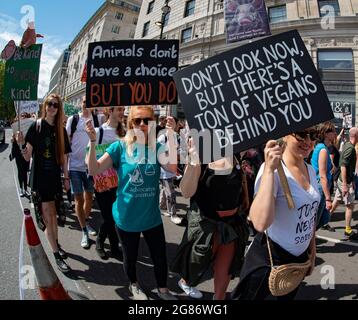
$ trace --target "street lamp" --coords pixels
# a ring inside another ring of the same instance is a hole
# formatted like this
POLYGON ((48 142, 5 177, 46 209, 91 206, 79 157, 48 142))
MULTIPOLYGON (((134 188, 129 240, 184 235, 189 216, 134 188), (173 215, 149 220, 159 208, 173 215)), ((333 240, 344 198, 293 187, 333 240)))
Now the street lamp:
POLYGON ((162 12, 161 21, 159 21, 155 22, 156 25, 160 27, 160 34, 159 39, 162 39, 164 26, 165 20, 166 15, 170 12, 171 8, 168 4, 169 0, 165 0, 164 6, 161 8, 162 12))

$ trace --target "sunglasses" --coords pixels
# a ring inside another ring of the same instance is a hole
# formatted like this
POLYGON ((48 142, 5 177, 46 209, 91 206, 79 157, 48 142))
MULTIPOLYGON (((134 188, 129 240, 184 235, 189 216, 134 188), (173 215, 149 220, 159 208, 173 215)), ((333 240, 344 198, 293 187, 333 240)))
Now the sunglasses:
POLYGON ((59 107, 59 103, 55 102, 48 102, 47 106, 49 107, 53 107, 57 109, 59 107))
POLYGON ((134 125, 139 126, 142 122, 142 120, 144 124, 147 125, 148 125, 149 121, 153 121, 152 118, 134 118, 132 121, 134 125))
POLYGON ((305 141, 306 138, 308 138, 312 141, 316 140, 316 133, 314 132, 296 132, 291 134, 295 137, 297 141, 301 142, 305 141))

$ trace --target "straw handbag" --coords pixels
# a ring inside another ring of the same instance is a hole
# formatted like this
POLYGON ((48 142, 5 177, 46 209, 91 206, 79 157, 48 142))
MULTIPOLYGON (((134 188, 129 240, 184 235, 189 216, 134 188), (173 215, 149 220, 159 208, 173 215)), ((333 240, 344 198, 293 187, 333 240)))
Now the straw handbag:
POLYGON ((269 290, 273 296, 282 296, 287 294, 291 292, 296 289, 305 277, 311 266, 311 260, 309 259, 303 263, 294 263, 286 264, 278 266, 274 266, 271 251, 269 240, 268 236, 266 234, 267 243, 269 254, 271 266, 271 271, 269 277, 269 290))

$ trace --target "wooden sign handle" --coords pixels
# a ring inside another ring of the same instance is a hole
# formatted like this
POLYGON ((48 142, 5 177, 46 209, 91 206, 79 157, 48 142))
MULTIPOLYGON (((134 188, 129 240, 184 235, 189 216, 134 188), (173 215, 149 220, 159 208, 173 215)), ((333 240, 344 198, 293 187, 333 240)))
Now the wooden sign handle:
POLYGON ((287 178, 284 172, 284 170, 282 166, 282 164, 280 161, 278 168, 277 168, 281 184, 287 201, 289 210, 290 209, 293 209, 295 206, 290 189, 288 183, 287 178))

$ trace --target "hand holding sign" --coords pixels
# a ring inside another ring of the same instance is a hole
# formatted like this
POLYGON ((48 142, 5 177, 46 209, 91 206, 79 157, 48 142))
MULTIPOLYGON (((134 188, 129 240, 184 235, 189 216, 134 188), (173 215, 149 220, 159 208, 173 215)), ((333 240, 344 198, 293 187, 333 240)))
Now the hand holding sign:
POLYGON ((267 142, 264 152, 265 158, 265 170, 269 170, 269 172, 273 172, 277 169, 280 180, 288 205, 289 209, 294 209, 294 204, 291 192, 288 185, 287 178, 284 172, 281 161, 282 158, 283 148, 277 141, 271 140, 267 142))
POLYGON ((195 146, 193 138, 190 138, 188 141, 188 147, 189 163, 192 165, 200 165, 200 159, 198 155, 198 153, 195 146))
POLYGON ((85 129, 89 137, 91 142, 94 141, 96 141, 96 132, 91 119, 90 119, 86 121, 86 127, 85 129))
POLYGON ((170 116, 168 116, 166 122, 166 128, 171 130, 175 131, 176 126, 176 122, 174 118, 170 116))
POLYGON ((21 145, 25 144, 25 141, 22 131, 17 131, 15 139, 16 139, 17 143, 17 144, 21 146, 21 145))
POLYGON ((279 166, 282 156, 282 147, 274 140, 269 140, 266 145, 265 150, 264 148, 265 164, 265 170, 269 170, 270 172, 274 172, 279 166))

